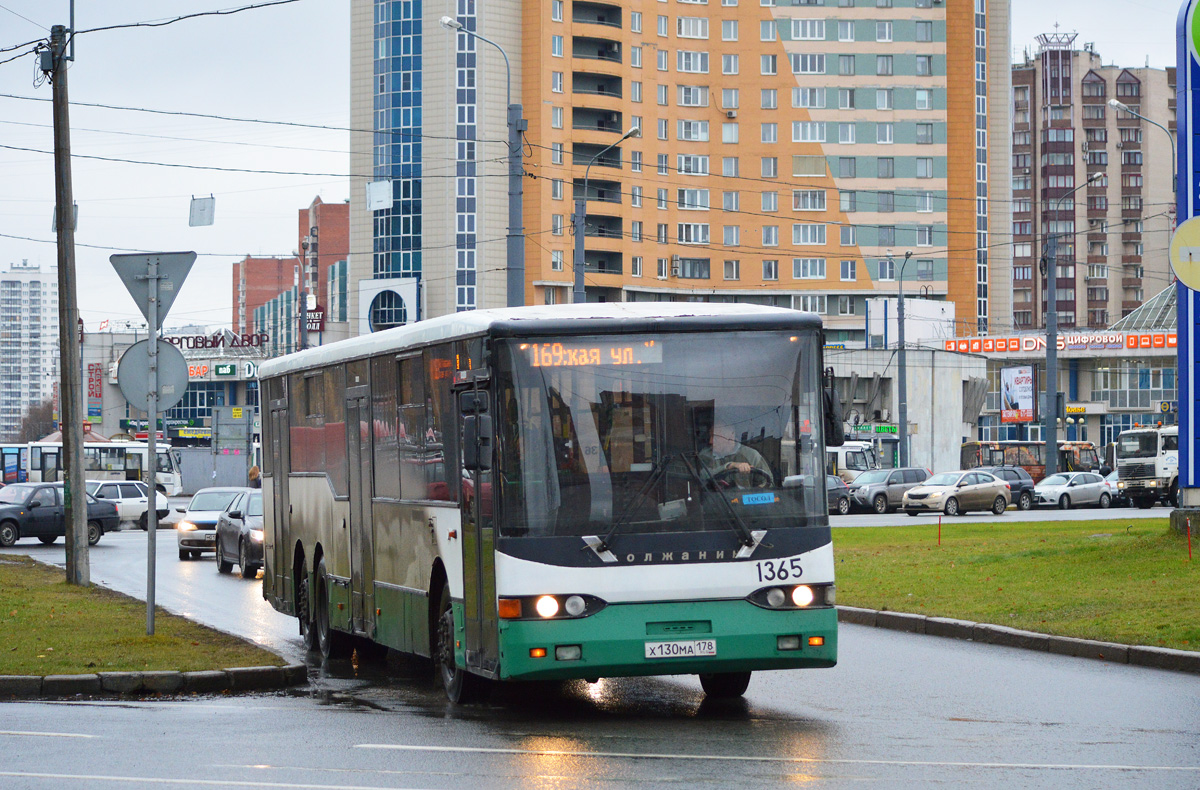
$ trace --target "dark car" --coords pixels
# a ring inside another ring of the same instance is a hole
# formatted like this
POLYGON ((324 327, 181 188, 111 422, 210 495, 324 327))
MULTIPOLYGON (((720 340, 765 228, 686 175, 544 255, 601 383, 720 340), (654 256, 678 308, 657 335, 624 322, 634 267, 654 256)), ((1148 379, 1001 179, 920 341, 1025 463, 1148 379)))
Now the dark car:
POLYGON ((981 471, 987 472, 1010 484, 1012 499, 1018 510, 1031 510, 1036 503, 1035 481, 1024 468, 1017 466, 986 466, 977 468, 981 471))
MULTIPOLYGON (((65 522, 62 483, 20 483, 6 486, 0 490, 0 546, 10 547, 20 538, 35 537, 48 546, 65 534, 65 522)), ((119 521, 116 505, 103 503, 84 493, 87 498, 87 529, 89 545, 95 545, 105 532, 118 529, 119 521)))
POLYGON ((841 478, 835 475, 827 475, 827 484, 828 506, 830 512, 844 515, 849 513, 851 504, 849 487, 841 478))
POLYGON ((255 578, 263 563, 263 503, 261 490, 255 489, 239 494, 230 504, 228 509, 219 516, 216 528, 216 538, 215 553, 218 571, 223 574, 230 573, 234 563, 238 564, 242 577, 250 579, 255 578))
POLYGON ((1114 507, 1129 507, 1133 504, 1124 489, 1118 488, 1118 472, 1114 470, 1104 477, 1108 484, 1111 495, 1111 505, 1114 507))

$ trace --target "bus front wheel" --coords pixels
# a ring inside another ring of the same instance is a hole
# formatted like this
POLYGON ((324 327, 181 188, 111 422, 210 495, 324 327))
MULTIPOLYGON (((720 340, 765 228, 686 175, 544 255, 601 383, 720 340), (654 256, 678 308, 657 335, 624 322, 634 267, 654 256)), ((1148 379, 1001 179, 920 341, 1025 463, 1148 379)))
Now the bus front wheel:
POLYGON ((698 675, 701 685, 707 697, 720 698, 733 698, 743 696, 748 687, 751 676, 751 671, 739 672, 704 674, 698 675))
POLYGON ((438 674, 448 699, 455 704, 467 704, 485 697, 487 681, 456 665, 454 644, 455 622, 448 587, 443 584, 439 604, 440 615, 437 621, 433 657, 438 670, 438 674))

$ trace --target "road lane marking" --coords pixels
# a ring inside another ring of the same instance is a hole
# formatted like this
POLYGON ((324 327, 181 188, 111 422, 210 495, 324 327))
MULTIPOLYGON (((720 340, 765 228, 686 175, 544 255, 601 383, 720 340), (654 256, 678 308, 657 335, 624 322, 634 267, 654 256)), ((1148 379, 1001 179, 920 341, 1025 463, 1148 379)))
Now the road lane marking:
POLYGON ((40 737, 73 738, 81 738, 88 739, 102 737, 97 735, 74 733, 51 732, 0 730, 0 736, 17 736, 40 737))
POLYGON ((1019 763, 950 761, 886 760, 819 758, 737 755, 711 755, 611 752, 577 752, 562 750, 548 750, 505 748, 434 746, 388 744, 357 744, 353 748, 403 751, 546 756, 560 757, 621 758, 627 759, 672 760, 821 764, 866 765, 967 768, 1079 770, 1200 772, 1200 766, 1166 766, 1136 765, 1019 763))
MULTIPOLYGON (((380 785, 309 784, 289 782, 284 783, 264 782, 257 780, 210 780, 191 778, 145 777, 111 775, 63 774, 30 772, 0 771, 0 777, 7 777, 29 779, 74 780, 88 782, 105 782, 131 784, 172 785, 218 787, 293 788, 297 790, 384 790, 380 785)), ((387 790, 420 790, 416 788, 387 788, 387 790)))

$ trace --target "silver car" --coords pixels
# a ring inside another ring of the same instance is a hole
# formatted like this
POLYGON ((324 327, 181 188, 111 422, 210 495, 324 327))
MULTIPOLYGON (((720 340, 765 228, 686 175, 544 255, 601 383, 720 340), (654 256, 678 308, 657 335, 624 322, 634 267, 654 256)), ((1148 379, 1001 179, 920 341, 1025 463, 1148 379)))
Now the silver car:
POLYGON ((215 550, 216 532, 217 521, 240 493, 250 490, 244 487, 203 488, 194 495, 188 507, 176 509, 184 515, 176 526, 179 558, 181 560, 198 558, 202 552, 211 552, 215 550))
POLYGON ((1041 506, 1055 506, 1065 510, 1074 506, 1087 505, 1108 508, 1111 504, 1112 498, 1110 486, 1099 474, 1088 472, 1069 472, 1049 476, 1038 482, 1035 487, 1036 502, 1041 506))
POLYGON ((869 509, 878 514, 885 514, 902 506, 905 492, 925 481, 931 475, 927 469, 915 467, 871 470, 862 473, 849 484, 852 502, 855 507, 869 509))

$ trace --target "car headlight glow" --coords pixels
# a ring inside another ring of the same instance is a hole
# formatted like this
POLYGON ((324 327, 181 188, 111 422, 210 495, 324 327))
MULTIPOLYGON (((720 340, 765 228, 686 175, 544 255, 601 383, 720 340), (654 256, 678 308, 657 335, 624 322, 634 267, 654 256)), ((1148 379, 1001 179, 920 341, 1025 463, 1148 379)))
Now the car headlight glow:
POLYGON ((536 610, 539 615, 544 618, 551 618, 558 614, 559 610, 559 603, 555 597, 549 595, 545 595, 538 598, 535 605, 536 610))
POLYGON ((182 521, 177 524, 177 530, 182 531, 194 531, 197 529, 196 525, 188 521, 182 521))
POLYGON ((251 539, 258 542, 262 542, 264 538, 264 531, 260 529, 252 529, 249 531, 251 539))

